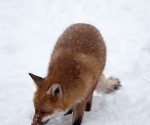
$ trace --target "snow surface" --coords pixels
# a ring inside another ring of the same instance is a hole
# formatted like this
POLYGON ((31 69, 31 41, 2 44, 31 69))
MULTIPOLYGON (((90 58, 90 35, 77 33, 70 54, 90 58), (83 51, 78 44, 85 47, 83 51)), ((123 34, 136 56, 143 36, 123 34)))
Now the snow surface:
MULTIPOLYGON (((31 79, 27 74, 30 72, 43 77, 47 75, 47 69, 53 47, 61 33, 71 24, 80 22, 89 23, 97 27, 100 31, 107 45, 107 63, 104 71, 107 77, 112 76, 118 77, 121 81, 122 87, 120 90, 108 95, 95 94, 93 101, 92 112, 85 112, 82 125, 150 125, 150 0, 92 0, 54 0, 1 0, 0 3, 0 125, 30 125, 34 114, 34 109, 32 100, 35 87, 31 79)), ((71 121, 72 115, 62 116, 47 124, 48 125, 71 125, 71 121)))

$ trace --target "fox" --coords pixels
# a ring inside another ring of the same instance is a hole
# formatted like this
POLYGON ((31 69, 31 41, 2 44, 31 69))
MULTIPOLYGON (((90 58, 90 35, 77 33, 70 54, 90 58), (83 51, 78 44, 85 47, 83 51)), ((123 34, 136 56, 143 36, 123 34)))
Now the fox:
POLYGON ((72 121, 72 125, 81 125, 84 113, 84 111, 91 111, 93 94, 94 91, 101 92, 106 94, 113 91, 117 90, 121 84, 118 78, 110 77, 106 78, 103 72, 105 67, 106 61, 106 48, 105 43, 102 36, 97 28, 90 24, 82 23, 77 23, 71 25, 67 28, 65 30, 58 39, 54 47, 50 60, 46 77, 42 77, 29 73, 34 82, 36 86, 36 90, 34 94, 33 102, 34 102, 35 113, 31 125, 45 125, 51 120, 61 115, 73 114, 72 121))

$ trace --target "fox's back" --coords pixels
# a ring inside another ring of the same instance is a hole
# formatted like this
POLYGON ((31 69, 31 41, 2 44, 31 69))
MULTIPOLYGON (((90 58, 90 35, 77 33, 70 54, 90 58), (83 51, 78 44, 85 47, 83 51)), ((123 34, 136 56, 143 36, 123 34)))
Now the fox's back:
POLYGON ((72 52, 78 52, 86 54, 99 58, 103 58, 102 56, 106 57, 105 56, 106 52, 105 48, 106 48, 102 37, 97 29, 93 26, 92 25, 79 23, 80 24, 76 24, 72 25, 66 29, 63 33, 59 38, 55 47, 54 52, 60 49, 64 49, 62 50, 64 51, 71 48, 72 52))
POLYGON ((67 28, 59 38, 54 48, 54 50, 51 58, 51 62, 54 62, 59 59, 57 58, 61 59, 62 63, 63 57, 65 62, 65 63, 69 62, 69 63, 74 61, 81 62, 79 61, 82 57, 82 61, 85 59, 86 61, 91 61, 88 63, 94 63, 94 61, 95 60, 97 61, 99 62, 100 68, 99 70, 103 70, 105 65, 106 57, 106 49, 105 44, 101 35, 97 29, 93 26, 88 24, 77 23, 79 24, 74 24, 67 28), (90 57, 94 60, 86 60, 90 57))

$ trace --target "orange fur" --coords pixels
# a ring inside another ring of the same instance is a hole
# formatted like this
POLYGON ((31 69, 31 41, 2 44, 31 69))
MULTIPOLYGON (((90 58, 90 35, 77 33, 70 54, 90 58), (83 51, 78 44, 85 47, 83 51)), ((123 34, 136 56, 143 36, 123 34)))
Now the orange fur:
MULTIPOLYGON (((43 118, 47 116, 51 117, 54 113, 57 114, 56 112, 61 112, 66 113, 69 109, 73 109, 73 125, 78 125, 81 123, 85 108, 87 103, 91 105, 93 92, 102 73, 103 72, 106 60, 106 49, 105 44, 102 37, 99 32, 94 26, 87 24, 77 23, 79 24, 74 24, 67 28, 59 38, 54 48, 53 54, 52 54, 48 69, 48 73, 46 77, 42 78, 31 74, 30 75, 33 79, 37 85, 37 89, 34 95, 34 105, 36 110, 32 125, 38 125, 46 123, 46 121, 42 121, 43 118)), ((87 111, 91 109, 91 107, 88 108, 87 111)))

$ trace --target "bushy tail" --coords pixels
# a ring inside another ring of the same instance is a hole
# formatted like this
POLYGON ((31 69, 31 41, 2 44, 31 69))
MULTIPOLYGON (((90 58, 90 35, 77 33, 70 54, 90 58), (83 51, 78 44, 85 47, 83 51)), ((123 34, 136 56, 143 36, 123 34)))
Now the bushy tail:
POLYGON ((95 90, 99 93, 99 92, 102 93, 107 93, 111 92, 115 90, 118 90, 121 85, 119 79, 118 78, 114 78, 112 77, 106 78, 104 74, 102 73, 100 77, 95 90))

